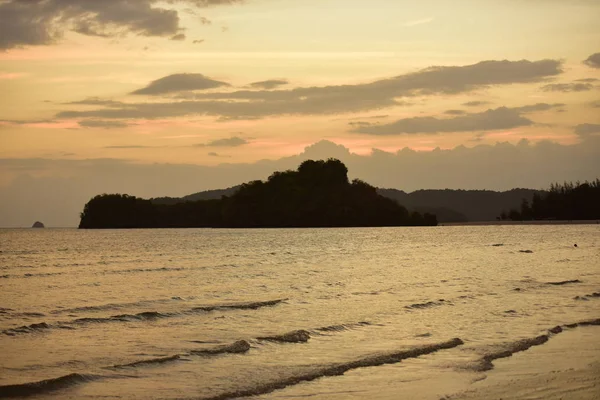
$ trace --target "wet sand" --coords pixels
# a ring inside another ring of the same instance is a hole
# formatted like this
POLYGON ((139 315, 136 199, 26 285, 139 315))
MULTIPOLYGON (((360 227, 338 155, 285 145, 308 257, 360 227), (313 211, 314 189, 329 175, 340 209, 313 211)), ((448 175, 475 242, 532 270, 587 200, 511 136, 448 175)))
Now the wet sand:
POLYGON ((573 329, 557 335, 543 345, 533 347, 526 351, 515 354, 511 357, 494 361, 494 369, 485 373, 481 380, 472 384, 470 389, 465 392, 446 397, 452 400, 506 400, 510 399, 519 400, 559 400, 587 400, 600 399, 600 327, 591 326, 573 329))

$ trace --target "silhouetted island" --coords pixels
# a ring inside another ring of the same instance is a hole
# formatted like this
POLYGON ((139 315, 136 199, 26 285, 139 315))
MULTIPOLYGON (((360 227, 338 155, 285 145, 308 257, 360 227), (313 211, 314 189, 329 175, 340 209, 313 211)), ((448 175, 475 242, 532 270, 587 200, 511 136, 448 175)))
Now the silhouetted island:
POLYGON ((36 221, 32 226, 32 228, 45 228, 45 226, 42 222, 38 221, 36 221))
POLYGON ((530 202, 524 198, 521 203, 520 209, 514 208, 507 212, 503 210, 497 219, 502 220, 524 221, 539 220, 596 220, 600 219, 600 178, 590 182, 586 181, 582 183, 578 182, 574 184, 570 182, 566 182, 563 184, 552 184, 548 192, 541 194, 535 194, 530 202))
POLYGON ((427 213, 410 212, 395 201, 378 194, 375 188, 358 179, 349 182, 345 165, 337 159, 324 160, 308 160, 302 163, 296 171, 275 172, 265 181, 253 181, 242 185, 230 196, 213 199, 164 204, 127 195, 115 194, 105 194, 94 197, 86 204, 82 213, 79 228, 87 229, 118 228, 179 228, 222 227, 226 228, 329 227, 406 226, 437 226, 437 216, 427 213))

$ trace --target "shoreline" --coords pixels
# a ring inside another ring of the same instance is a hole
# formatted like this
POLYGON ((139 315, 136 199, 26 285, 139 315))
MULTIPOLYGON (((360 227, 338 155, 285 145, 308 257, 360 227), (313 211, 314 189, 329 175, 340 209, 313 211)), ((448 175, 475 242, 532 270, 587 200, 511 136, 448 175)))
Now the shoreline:
POLYGON ((600 220, 534 220, 532 221, 481 221, 461 222, 457 222, 439 223, 438 226, 483 226, 506 225, 514 226, 515 225, 593 225, 600 224, 600 220))
POLYGON ((579 400, 591 400, 600 398, 600 342, 597 327, 589 326, 566 331, 554 337, 548 342, 540 346, 536 346, 507 358, 495 360, 493 369, 485 373, 485 378, 471 384, 469 388, 463 392, 446 396, 444 400, 499 400, 503 399, 522 400, 558 400, 562 399, 579 400))

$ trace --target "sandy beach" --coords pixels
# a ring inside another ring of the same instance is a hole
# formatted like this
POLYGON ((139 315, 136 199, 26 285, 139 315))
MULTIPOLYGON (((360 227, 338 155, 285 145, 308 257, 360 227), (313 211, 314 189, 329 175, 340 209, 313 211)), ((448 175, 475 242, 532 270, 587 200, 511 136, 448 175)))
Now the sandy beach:
POLYGON ((533 347, 526 351, 515 354, 511 357, 494 361, 494 368, 485 373, 485 378, 472 384, 472 388, 464 392, 447 397, 448 400, 509 400, 543 400, 585 400, 600 399, 600 331, 600 327, 592 326, 571 329, 554 336, 545 344, 533 347))

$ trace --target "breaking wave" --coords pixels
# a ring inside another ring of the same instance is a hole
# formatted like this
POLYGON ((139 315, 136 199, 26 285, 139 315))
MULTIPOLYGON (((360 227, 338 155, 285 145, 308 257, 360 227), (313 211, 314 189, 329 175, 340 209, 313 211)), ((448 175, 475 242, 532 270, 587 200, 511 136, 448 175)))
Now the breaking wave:
POLYGON ((444 305, 451 305, 452 303, 443 299, 439 299, 438 301, 430 301, 422 303, 417 303, 406 306, 404 307, 407 309, 422 309, 427 308, 444 305))
POLYGON ((578 279, 573 280, 558 281, 552 282, 546 282, 546 284, 551 285, 559 286, 561 285, 572 284, 581 283, 583 282, 578 279))
POLYGON ((172 356, 143 360, 130 363, 127 364, 115 365, 112 367, 115 368, 135 367, 155 364, 163 364, 165 363, 179 360, 182 357, 179 355, 174 355, 172 356))
POLYGON ((413 349, 392 352, 381 354, 368 356, 352 361, 327 365, 315 368, 311 371, 283 378, 247 389, 223 393, 218 395, 205 398, 202 400, 226 400, 241 397, 255 396, 265 394, 304 382, 312 381, 323 377, 343 375, 347 371, 359 368, 378 366, 388 364, 396 363, 409 358, 414 358, 439 351, 439 350, 453 348, 463 344, 462 339, 456 338, 445 342, 412 348, 413 349))
MULTIPOLYGON (((122 314, 105 317, 87 317, 79 318, 69 321, 65 321, 54 324, 49 324, 45 322, 9 329, 2 331, 3 334, 11 336, 36 332, 45 329, 57 328, 64 329, 75 329, 72 325, 76 326, 99 323, 127 322, 146 321, 151 321, 184 315, 194 314, 200 312, 226 311, 237 310, 255 310, 276 305, 285 301, 287 299, 278 299, 265 301, 215 305, 194 307, 190 309, 177 312, 163 313, 156 311, 150 311, 133 314, 122 314)), ((108 306, 98 306, 102 308, 108 306)), ((62 312, 66 310, 59 310, 62 312)))
POLYGON ((300 343, 307 342, 310 338, 310 333, 305 330, 296 330, 284 334, 271 336, 261 337, 256 338, 259 340, 276 342, 291 343, 300 343))
POLYGON ((100 376, 92 375, 87 375, 75 373, 59 377, 40 381, 21 384, 0 386, 0 398, 28 397, 29 396, 39 395, 67 388, 101 378, 100 376))
POLYGON ((244 340, 240 340, 228 345, 218 346, 213 348, 205 349, 193 350, 189 353, 193 355, 205 356, 209 355, 230 354, 236 354, 243 353, 247 352, 251 348, 250 343, 244 340))

